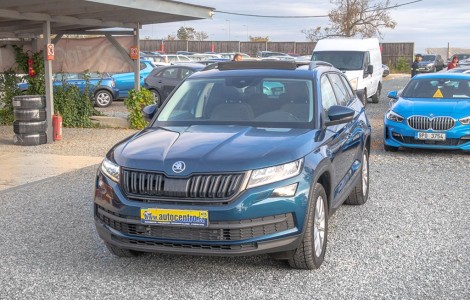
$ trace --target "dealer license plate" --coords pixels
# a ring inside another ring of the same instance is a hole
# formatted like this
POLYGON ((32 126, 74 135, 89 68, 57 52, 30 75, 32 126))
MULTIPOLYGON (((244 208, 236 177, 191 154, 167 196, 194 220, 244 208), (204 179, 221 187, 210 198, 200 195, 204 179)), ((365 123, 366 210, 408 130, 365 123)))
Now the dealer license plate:
POLYGON ((441 141, 445 141, 446 139, 446 134, 444 133, 440 133, 422 132, 418 132, 417 135, 417 139, 422 140, 430 140, 441 141))
POLYGON ((196 226, 207 227, 209 222, 208 215, 208 211, 196 210, 180 210, 170 209, 148 208, 142 208, 140 213, 141 217, 141 224, 154 224, 175 225, 192 226, 196 226))

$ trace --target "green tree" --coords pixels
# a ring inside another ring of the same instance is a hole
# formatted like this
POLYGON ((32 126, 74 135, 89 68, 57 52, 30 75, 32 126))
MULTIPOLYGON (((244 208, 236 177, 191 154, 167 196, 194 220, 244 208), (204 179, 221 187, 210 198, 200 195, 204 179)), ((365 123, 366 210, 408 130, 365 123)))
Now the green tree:
POLYGON ((307 40, 312 41, 316 41, 328 37, 370 37, 377 36, 382 37, 380 28, 395 28, 397 23, 389 16, 390 0, 329 0, 335 7, 328 14, 330 25, 324 28, 320 26, 313 28, 300 30, 305 35, 307 40))
POLYGON ((182 26, 178 29, 177 34, 177 38, 180 40, 194 40, 196 32, 194 28, 190 27, 184 27, 182 26))

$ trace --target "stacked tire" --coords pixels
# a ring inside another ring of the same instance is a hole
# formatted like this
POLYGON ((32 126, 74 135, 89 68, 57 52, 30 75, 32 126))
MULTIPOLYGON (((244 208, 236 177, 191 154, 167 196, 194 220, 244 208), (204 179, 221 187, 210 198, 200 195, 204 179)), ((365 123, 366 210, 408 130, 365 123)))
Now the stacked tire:
POLYGON ((46 110, 46 101, 45 96, 35 95, 22 95, 13 97, 14 118, 14 122, 13 124, 15 136, 14 137, 14 144, 19 145, 27 146, 44 144, 47 143, 47 137, 46 133, 47 129, 46 110))

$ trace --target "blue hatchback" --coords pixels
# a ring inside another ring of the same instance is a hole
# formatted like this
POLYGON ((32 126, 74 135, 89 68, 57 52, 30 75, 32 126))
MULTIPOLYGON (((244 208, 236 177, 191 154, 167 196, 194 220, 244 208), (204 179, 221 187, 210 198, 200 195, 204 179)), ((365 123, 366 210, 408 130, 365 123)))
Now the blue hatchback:
MULTIPOLYGON (((115 80, 116 87, 119 91, 118 98, 121 99, 128 98, 130 90, 134 89, 135 85, 135 72, 129 72, 127 73, 121 73, 115 74, 111 77, 115 80)), ((143 86, 145 79, 155 67, 152 61, 146 60, 140 60, 140 85, 143 86)))
MULTIPOLYGON (((84 94, 88 84, 90 91, 90 96, 94 101, 94 105, 98 107, 107 107, 118 97, 119 91, 116 87, 115 81, 110 76, 108 73, 58 73, 54 74, 53 83, 53 87, 62 86, 65 84, 75 86, 84 94)), ((25 82, 17 84, 21 93, 28 93, 29 84, 25 82)))
POLYGON ((386 113, 384 119, 384 148, 388 151, 397 151, 399 147, 431 149, 451 149, 470 150, 470 75, 454 73, 437 73, 414 76, 399 95, 396 91, 391 91, 388 96, 392 101, 392 106, 386 113))
POLYGON ((141 252, 154 252, 205 255, 242 255, 266 253, 277 259, 288 260, 292 268, 317 269, 323 261, 326 249, 329 217, 342 203, 361 204, 367 202, 369 190, 369 168, 370 126, 361 101, 357 98, 345 76, 334 67, 312 63, 299 69, 294 62, 256 61, 218 63, 218 67, 194 73, 174 90, 159 109, 154 105, 144 108, 144 113, 151 122, 148 127, 114 146, 108 153, 98 170, 95 184, 94 213, 97 230, 111 253, 120 256, 133 256, 141 252), (266 87, 281 87, 268 93, 266 87))

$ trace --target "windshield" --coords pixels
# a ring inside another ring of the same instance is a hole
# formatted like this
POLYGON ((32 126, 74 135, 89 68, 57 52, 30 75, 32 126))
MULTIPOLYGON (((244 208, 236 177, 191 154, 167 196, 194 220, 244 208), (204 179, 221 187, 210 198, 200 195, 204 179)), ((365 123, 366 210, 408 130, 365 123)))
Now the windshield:
POLYGON ((172 125, 219 124, 238 124, 259 127, 276 127, 281 128, 310 127, 313 120, 313 92, 312 81, 304 79, 258 77, 242 76, 244 77, 235 77, 196 79, 189 78, 177 89, 161 110, 153 126, 172 125))
POLYGON ((435 56, 433 55, 423 55, 422 57, 422 61, 433 61, 435 60, 435 56))
POLYGON ((427 78, 425 79, 415 79, 409 82, 409 84, 405 88, 402 94, 402 97, 407 98, 432 98, 438 100, 444 98, 470 98, 470 80, 462 79, 436 78, 427 78))
POLYGON ((334 65, 338 69, 343 71, 354 70, 363 70, 364 68, 363 64, 364 56, 364 52, 350 51, 322 51, 318 52, 314 52, 312 57, 312 61, 323 61, 328 62, 334 65))

